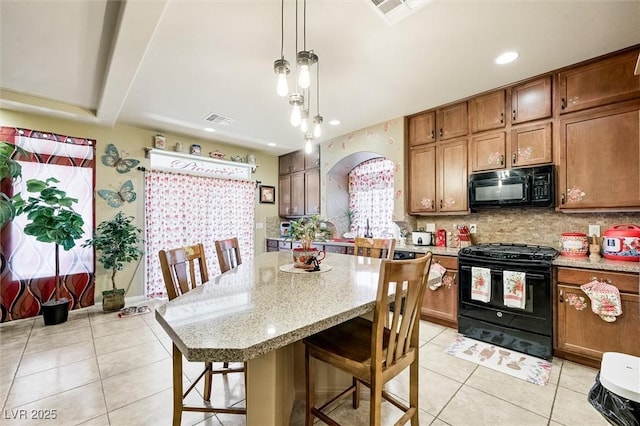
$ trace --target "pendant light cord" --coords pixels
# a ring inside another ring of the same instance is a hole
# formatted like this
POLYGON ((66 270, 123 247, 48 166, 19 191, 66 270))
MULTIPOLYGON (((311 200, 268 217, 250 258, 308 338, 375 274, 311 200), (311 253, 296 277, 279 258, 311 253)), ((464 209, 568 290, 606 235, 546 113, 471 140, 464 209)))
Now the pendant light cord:
POLYGON ((317 115, 320 115, 319 110, 319 66, 319 59, 316 64, 316 75, 317 79, 316 88, 317 93, 316 97, 317 109, 317 115))
POLYGON ((308 50, 306 48, 306 0, 304 0, 303 5, 303 49, 304 51, 308 50))
POLYGON ((281 5, 281 59, 284 60, 284 0, 282 0, 281 5))

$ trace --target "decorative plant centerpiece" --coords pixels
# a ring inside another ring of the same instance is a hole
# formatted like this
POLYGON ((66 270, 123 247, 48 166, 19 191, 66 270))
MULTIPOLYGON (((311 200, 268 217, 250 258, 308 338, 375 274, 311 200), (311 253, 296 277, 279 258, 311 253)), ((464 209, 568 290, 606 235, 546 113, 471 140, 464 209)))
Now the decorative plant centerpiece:
POLYGON ((324 221, 317 214, 309 217, 300 219, 291 223, 288 239, 301 242, 301 247, 293 249, 294 266, 299 268, 312 269, 314 265, 306 263, 313 257, 321 261, 323 257, 318 259, 321 253, 324 257, 324 252, 319 252, 317 248, 312 247, 314 241, 326 241, 328 230, 324 221))
POLYGON ((143 252, 140 248, 142 230, 133 223, 134 217, 125 215, 119 211, 112 219, 101 222, 97 227, 94 238, 85 242, 83 247, 93 246, 98 254, 97 259, 105 269, 111 272, 112 289, 103 291, 103 312, 117 311, 123 308, 125 304, 124 297, 127 290, 116 287, 116 272, 122 270, 126 264, 140 259, 143 252))
POLYGON ((36 237, 37 241, 55 244, 55 299, 47 301, 42 304, 42 311, 45 325, 53 325, 65 322, 68 317, 69 299, 61 297, 62 284, 59 272, 59 246, 67 251, 76 246, 75 241, 82 236, 84 222, 80 214, 73 210, 72 205, 78 202, 78 199, 67 196, 66 192, 53 185, 60 182, 52 177, 43 182, 36 179, 27 180, 27 192, 36 193, 36 196, 30 196, 25 202, 19 193, 14 198, 16 214, 27 213, 27 219, 31 221, 24 227, 24 234, 36 237))

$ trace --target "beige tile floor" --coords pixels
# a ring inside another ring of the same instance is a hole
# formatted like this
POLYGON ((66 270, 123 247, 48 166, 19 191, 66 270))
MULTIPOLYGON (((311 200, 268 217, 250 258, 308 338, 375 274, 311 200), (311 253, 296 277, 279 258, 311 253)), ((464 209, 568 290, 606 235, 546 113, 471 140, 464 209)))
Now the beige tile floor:
MULTIPOLYGON (((170 425, 172 412, 170 340, 155 320, 154 313, 119 319, 116 314, 104 314, 96 307, 70 313, 69 322, 45 328, 41 318, 16 321, 0 325, 0 397, 2 401, 1 425, 154 425, 170 425), (22 414, 51 414, 54 409, 56 420, 22 420, 13 418, 22 414)), ((420 424, 428 425, 607 425, 607 421, 587 402, 587 394, 594 381, 597 370, 554 358, 550 383, 544 388, 442 353, 454 339, 457 331, 427 322, 421 322, 420 424)), ((243 381, 241 375, 230 375, 225 384, 219 376, 213 389, 225 389, 216 402, 244 405, 243 381)), ((244 416, 184 413, 183 425, 244 425, 244 416)), ((357 411, 345 403, 334 410, 332 416, 346 425, 366 425, 368 417, 368 403, 365 399, 357 411)), ((406 400, 408 396, 408 377, 406 372, 387 385, 389 391, 406 400)), ((199 375, 201 363, 185 363, 185 384, 199 375)), ((385 402, 383 408, 386 424, 393 424, 400 414, 396 408, 385 402)), ((291 425, 303 425, 304 403, 295 403, 291 425)))

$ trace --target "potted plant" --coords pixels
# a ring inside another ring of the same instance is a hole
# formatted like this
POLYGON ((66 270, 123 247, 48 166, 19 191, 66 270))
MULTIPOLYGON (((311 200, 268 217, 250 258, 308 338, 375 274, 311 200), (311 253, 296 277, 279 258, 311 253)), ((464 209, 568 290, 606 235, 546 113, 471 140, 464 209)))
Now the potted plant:
POLYGON ((97 259, 105 269, 111 272, 112 289, 103 291, 103 312, 110 312, 122 309, 125 305, 124 297, 127 290, 116 287, 116 272, 122 270, 126 264, 139 259, 143 252, 138 245, 143 241, 140 237, 142 230, 133 223, 134 217, 125 215, 119 211, 112 219, 101 222, 97 227, 94 237, 84 243, 83 247, 93 246, 98 254, 97 259))
POLYGON ((24 227, 24 234, 36 237, 37 241, 55 244, 55 298, 42 303, 42 311, 45 325, 53 325, 65 322, 68 316, 69 299, 60 297, 62 285, 59 270, 59 246, 67 251, 75 246, 75 241, 82 236, 84 222, 81 216, 73 210, 72 205, 78 202, 77 198, 68 197, 66 192, 53 185, 60 182, 52 177, 44 181, 33 179, 27 180, 27 192, 35 193, 35 196, 30 196, 25 202, 19 193, 13 198, 17 214, 27 213, 27 219, 31 221, 24 227))
MULTIPOLYGON (((300 268, 307 268, 307 266, 314 267, 306 264, 311 257, 318 257, 320 253, 317 248, 312 247, 314 241, 325 241, 327 236, 328 232, 325 222, 321 219, 319 215, 315 215, 304 218, 292 222, 290 227, 288 239, 301 242, 301 247, 293 249, 294 266, 300 268)), ((321 258, 317 260, 323 260, 321 258)))
MULTIPOLYGON (((11 158, 11 156, 16 150, 20 153, 25 153, 25 151, 18 147, 7 142, 0 142, 0 182, 6 178, 13 180, 20 178, 22 169, 19 163, 11 158)), ((16 214, 16 208, 14 204, 15 198, 9 198, 3 190, 0 194, 0 229, 15 218, 16 214)))

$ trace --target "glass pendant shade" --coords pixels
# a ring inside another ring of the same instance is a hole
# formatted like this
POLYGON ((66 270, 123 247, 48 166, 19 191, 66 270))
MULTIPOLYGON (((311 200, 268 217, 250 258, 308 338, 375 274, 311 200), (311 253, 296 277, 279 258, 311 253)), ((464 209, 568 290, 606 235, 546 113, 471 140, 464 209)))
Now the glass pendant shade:
POLYGON ((309 66, 307 65, 303 65, 299 67, 298 80, 298 84, 300 88, 306 89, 310 87, 311 80, 309 66))
POLYGON ((290 116, 290 122, 292 126, 296 127, 300 126, 302 120, 301 117, 301 107, 297 105, 294 105, 290 116))
POLYGON ((302 113, 300 128, 301 132, 306 133, 308 132, 309 128, 309 117, 308 110, 304 110, 302 113))
POLYGON ((305 148, 305 153, 309 154, 312 153, 313 149, 312 145, 311 140, 307 139, 306 141, 305 148))
POLYGON ((289 90, 288 89, 287 75, 290 73, 290 67, 288 62, 283 58, 274 61, 274 71, 278 77, 277 82, 277 86, 276 91, 278 95, 282 97, 287 96, 289 90))
POLYGON ((322 133, 321 130, 321 125, 323 121, 323 117, 319 115, 316 115, 313 120, 314 124, 313 131, 313 136, 316 138, 320 137, 322 133))
POLYGON ((306 51, 304 50, 297 53, 296 60, 299 68, 298 75, 298 86, 304 89, 309 88, 311 83, 310 66, 317 62, 318 58, 312 51, 306 51))

